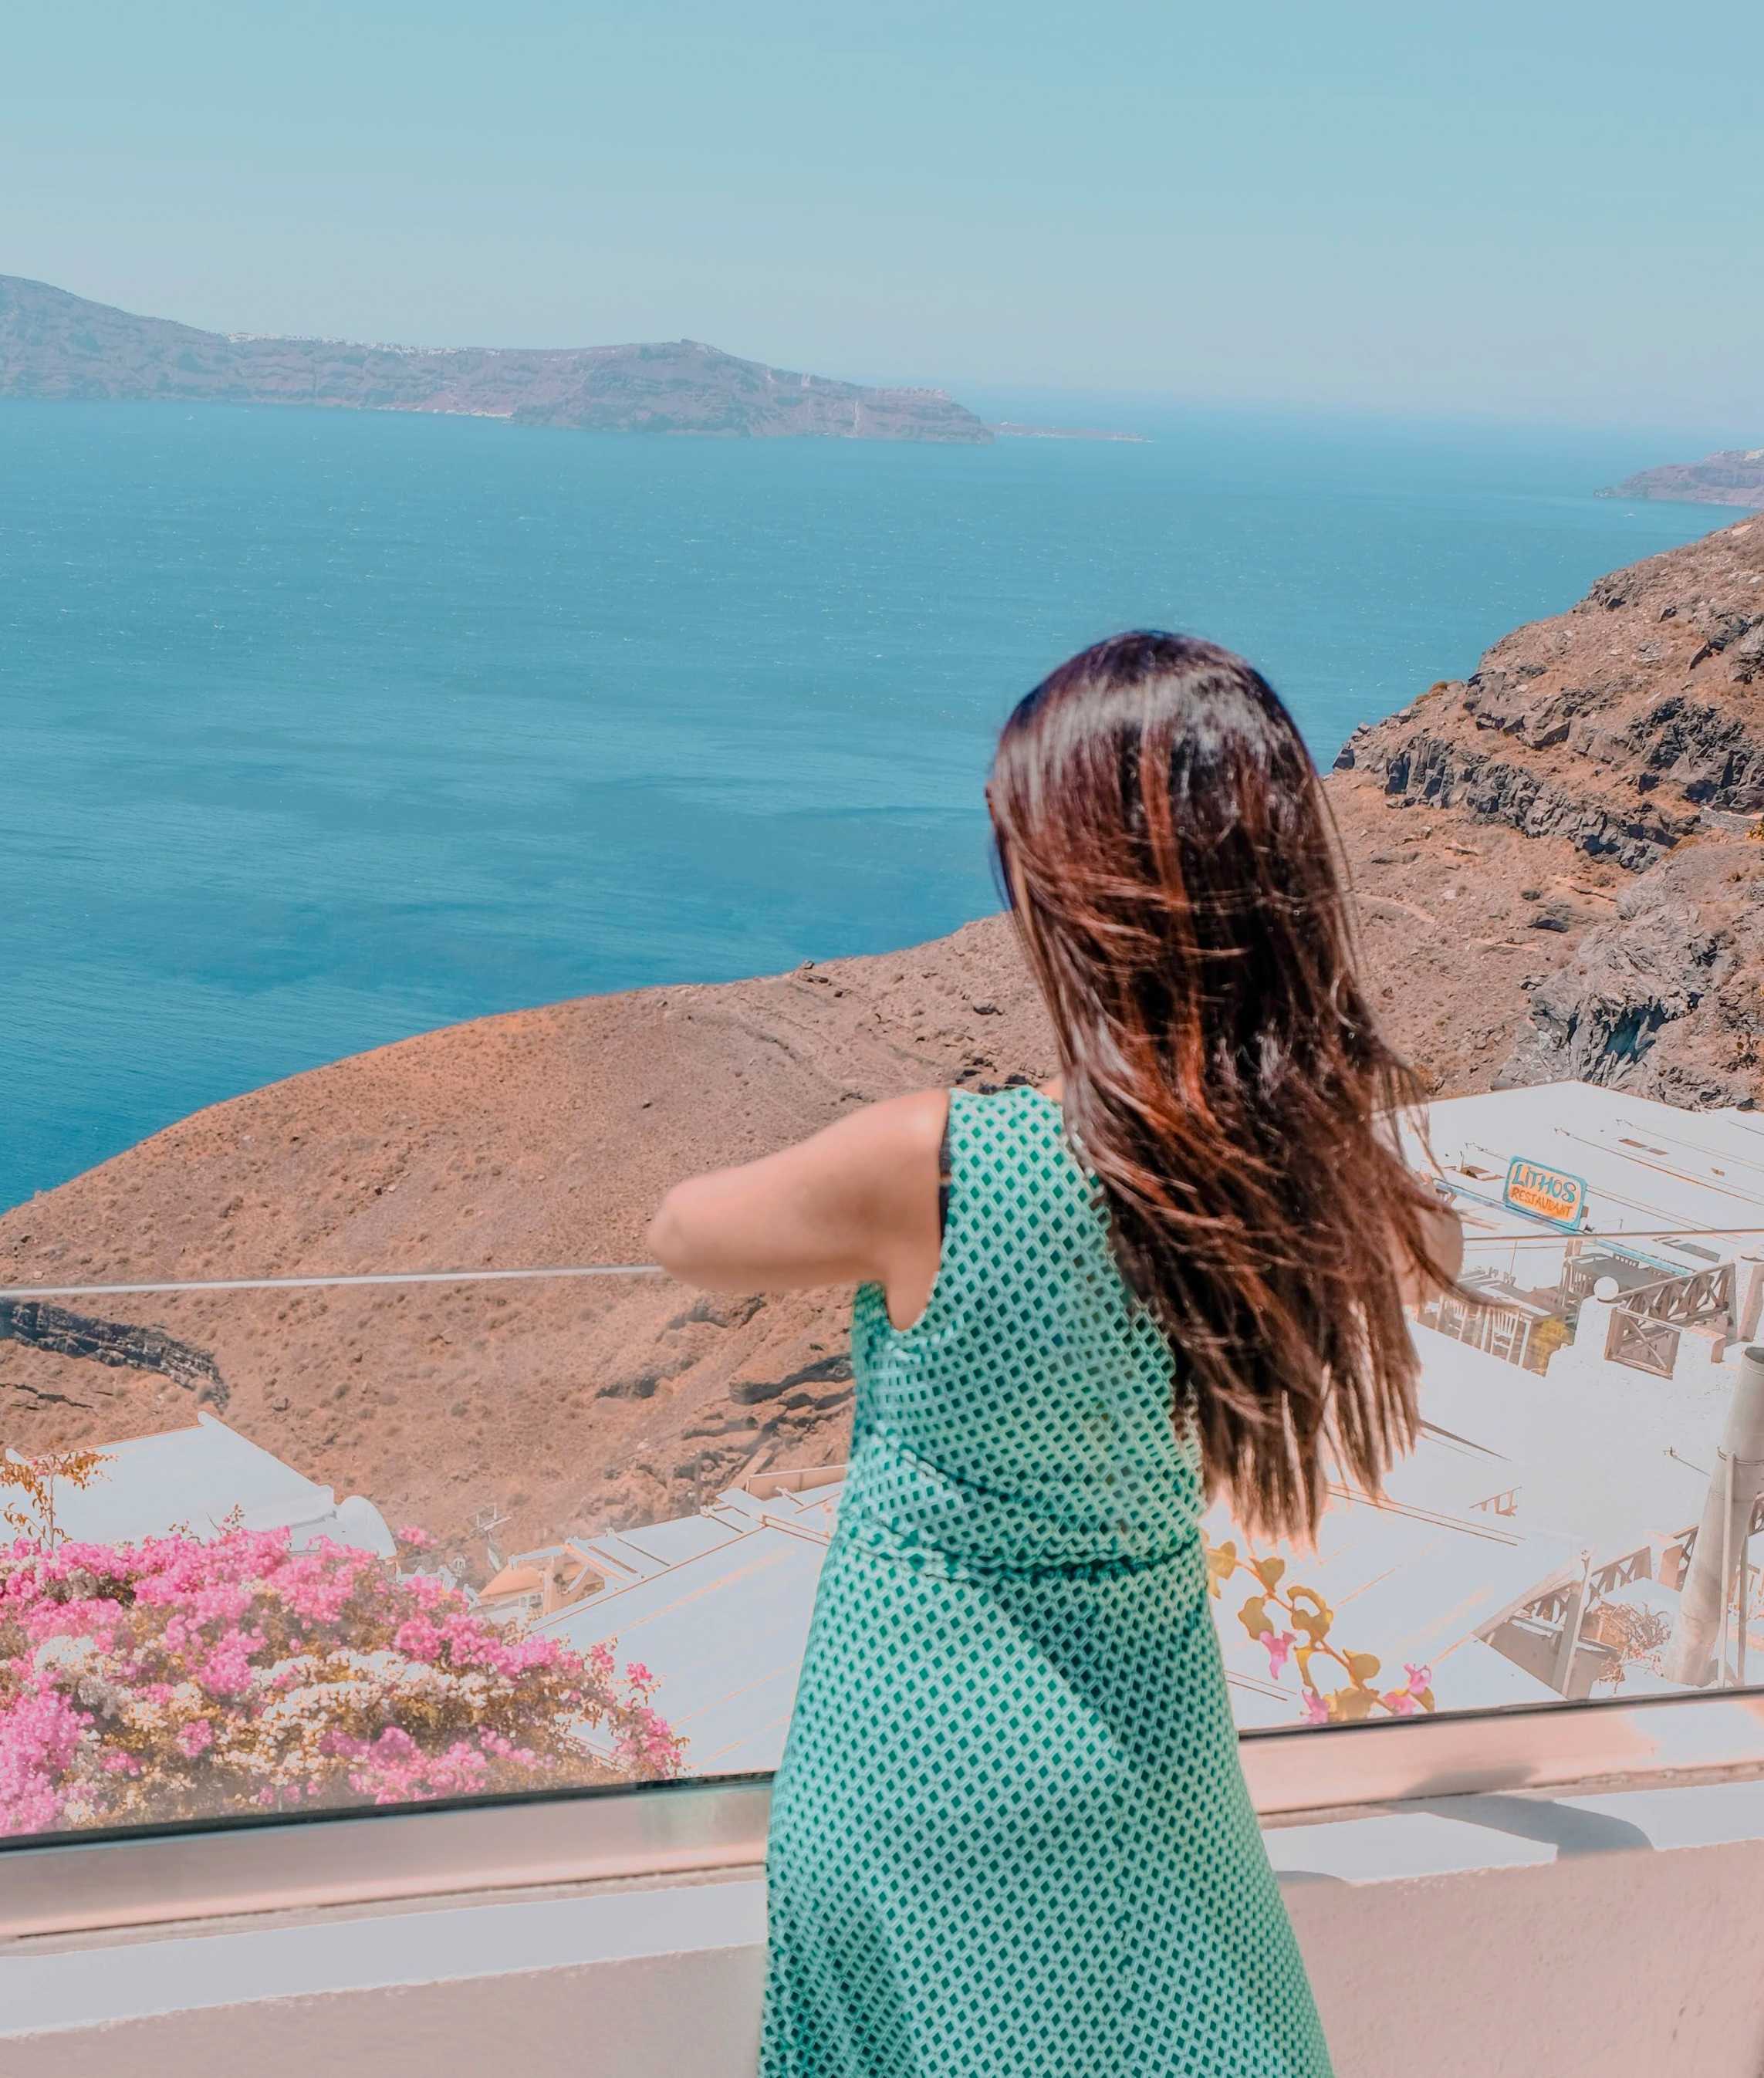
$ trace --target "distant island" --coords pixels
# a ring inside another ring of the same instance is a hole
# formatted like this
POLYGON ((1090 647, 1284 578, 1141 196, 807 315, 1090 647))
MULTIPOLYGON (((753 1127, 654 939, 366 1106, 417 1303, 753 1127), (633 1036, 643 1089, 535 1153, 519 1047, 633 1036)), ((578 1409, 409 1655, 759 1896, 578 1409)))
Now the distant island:
POLYGON ((1706 503, 1752 510, 1764 509, 1764 447, 1745 450, 1724 450, 1712 454, 1695 463, 1666 465, 1640 472, 1598 495, 1629 499, 1706 503))
POLYGON ((35 281, 0 275, 0 398, 61 400, 218 402, 499 417, 523 425, 731 437, 800 436, 982 444, 994 437, 983 420, 939 390, 878 388, 773 368, 693 340, 568 348, 418 348, 324 339, 214 333, 161 319, 137 316, 35 281))

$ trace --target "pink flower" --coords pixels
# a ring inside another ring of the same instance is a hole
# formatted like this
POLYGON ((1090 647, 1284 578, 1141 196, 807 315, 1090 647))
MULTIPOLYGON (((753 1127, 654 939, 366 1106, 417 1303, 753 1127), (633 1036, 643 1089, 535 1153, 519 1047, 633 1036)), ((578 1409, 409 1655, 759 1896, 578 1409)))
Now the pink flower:
POLYGON ((1432 1684, 1432 1670, 1429 1665, 1418 1666, 1406 1663, 1404 1670, 1407 1680, 1408 1692, 1411 1696, 1418 1696, 1432 1684))
POLYGON ((441 1641, 441 1633, 427 1617, 412 1617, 400 1625, 394 1634, 394 1642, 398 1650, 416 1659, 432 1661, 435 1657, 441 1641))
POLYGON ((66 1795, 65 1779, 92 1719, 52 1690, 28 1689, 6 1708, 0 1708, 0 1834, 37 1831, 54 1826, 61 1816, 66 1795))
POLYGON ((262 1640, 234 1629, 227 1633, 207 1656, 198 1675, 199 1680, 212 1696, 221 1698, 238 1694, 249 1688, 252 1674, 249 1653, 262 1640))
POLYGON ((180 1729, 174 1742, 179 1750, 187 1758, 194 1759, 210 1747, 214 1742, 214 1728, 207 1718, 202 1717, 192 1720, 180 1729))
POLYGON ((1325 1724, 1329 1721, 1329 1713, 1326 1699, 1314 1689, 1307 1688, 1301 1697, 1301 1708, 1303 1721, 1314 1725, 1325 1724))
POLYGON ((1296 1642, 1296 1635, 1290 1632, 1275 1634, 1270 1631, 1264 1634, 1263 1642, 1267 1650, 1271 1678, 1278 1680, 1286 1667, 1291 1649, 1296 1642))

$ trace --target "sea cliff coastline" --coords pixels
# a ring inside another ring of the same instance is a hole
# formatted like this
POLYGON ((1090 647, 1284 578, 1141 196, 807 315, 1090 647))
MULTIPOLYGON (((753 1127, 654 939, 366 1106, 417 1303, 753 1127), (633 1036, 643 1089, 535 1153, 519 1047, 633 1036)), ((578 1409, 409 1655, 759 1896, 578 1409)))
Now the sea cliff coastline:
MULTIPOLYGON (((1463 681, 1441 684, 1352 738, 1326 785, 1346 852, 1372 995, 1394 1037, 1438 1094, 1577 1077, 1695 1108, 1756 1104, 1764 1084, 1764 521, 1744 522, 1603 578, 1570 611, 1514 631, 1463 681)), ((873 1099, 933 1083, 982 1089, 1053 1072, 1051 1037, 1004 917, 986 916, 932 944, 738 982, 586 997, 434 1031, 212 1106, 0 1218, 0 1285, 636 1262, 648 1211, 673 1177, 774 1147, 873 1099)), ((707 1300, 649 1277, 490 1287, 441 1284, 322 1294, 192 1294, 129 1303, 127 1330, 21 1336, 0 1345, 0 1416, 19 1448, 100 1441, 188 1421, 191 1381, 224 1380, 229 1421, 312 1475, 451 1538, 484 1506, 511 1517, 510 1544, 689 1512, 744 1471, 838 1457, 852 1395, 839 1295, 707 1300)))

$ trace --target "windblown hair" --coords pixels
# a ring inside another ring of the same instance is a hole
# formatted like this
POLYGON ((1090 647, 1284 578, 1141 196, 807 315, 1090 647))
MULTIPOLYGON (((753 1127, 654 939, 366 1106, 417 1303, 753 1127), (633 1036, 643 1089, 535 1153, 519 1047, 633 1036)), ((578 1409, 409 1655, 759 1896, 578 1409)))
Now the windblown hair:
POLYGON ((1193 1424, 1209 1491, 1228 1492, 1240 1522, 1270 1535, 1314 1536, 1330 1466, 1372 1494, 1416 1430, 1416 1355, 1404 1316, 1402 1274, 1440 1283, 1427 1212, 1436 1202, 1402 1158, 1395 1122, 1419 1100, 1414 1075, 1382 1039, 1357 975, 1332 827, 1314 766, 1287 708, 1261 674, 1230 652, 1184 636, 1144 632, 1120 635, 1073 657, 1020 702, 1003 730, 989 791, 1001 872, 1024 946, 1051 1012, 1061 1057, 1067 1132, 1103 1194, 1116 1260, 1130 1288, 1168 1337, 1181 1381, 1174 1417, 1193 1424))

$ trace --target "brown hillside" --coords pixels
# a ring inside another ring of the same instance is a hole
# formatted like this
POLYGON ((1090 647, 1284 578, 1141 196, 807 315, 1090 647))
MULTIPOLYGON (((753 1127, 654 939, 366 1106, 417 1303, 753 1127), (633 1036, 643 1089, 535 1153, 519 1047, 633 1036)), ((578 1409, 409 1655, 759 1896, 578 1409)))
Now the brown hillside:
MULTIPOLYGON (((592 998, 477 1022, 354 1058, 201 1112, 0 1220, 0 1285, 635 1261, 648 1212, 669 1182, 697 1166, 746 1158, 813 1129, 867 1098, 941 1082, 985 1083, 1053 1071, 1046 1032, 1001 919, 987 919, 932 947, 744 983, 592 998)), ((0 1340, 0 1400, 8 1442, 33 1449, 181 1425, 203 1403, 307 1472, 457 1540, 486 1504, 515 1513, 503 1541, 684 1511, 753 1462, 835 1455, 850 1394, 838 1300, 719 1303, 652 1278, 61 1302, 58 1312, 162 1329, 179 1349, 211 1354, 221 1383, 167 1355, 111 1350, 115 1363, 0 1340)), ((39 1342, 69 1342, 53 1314, 15 1323, 39 1342)))

